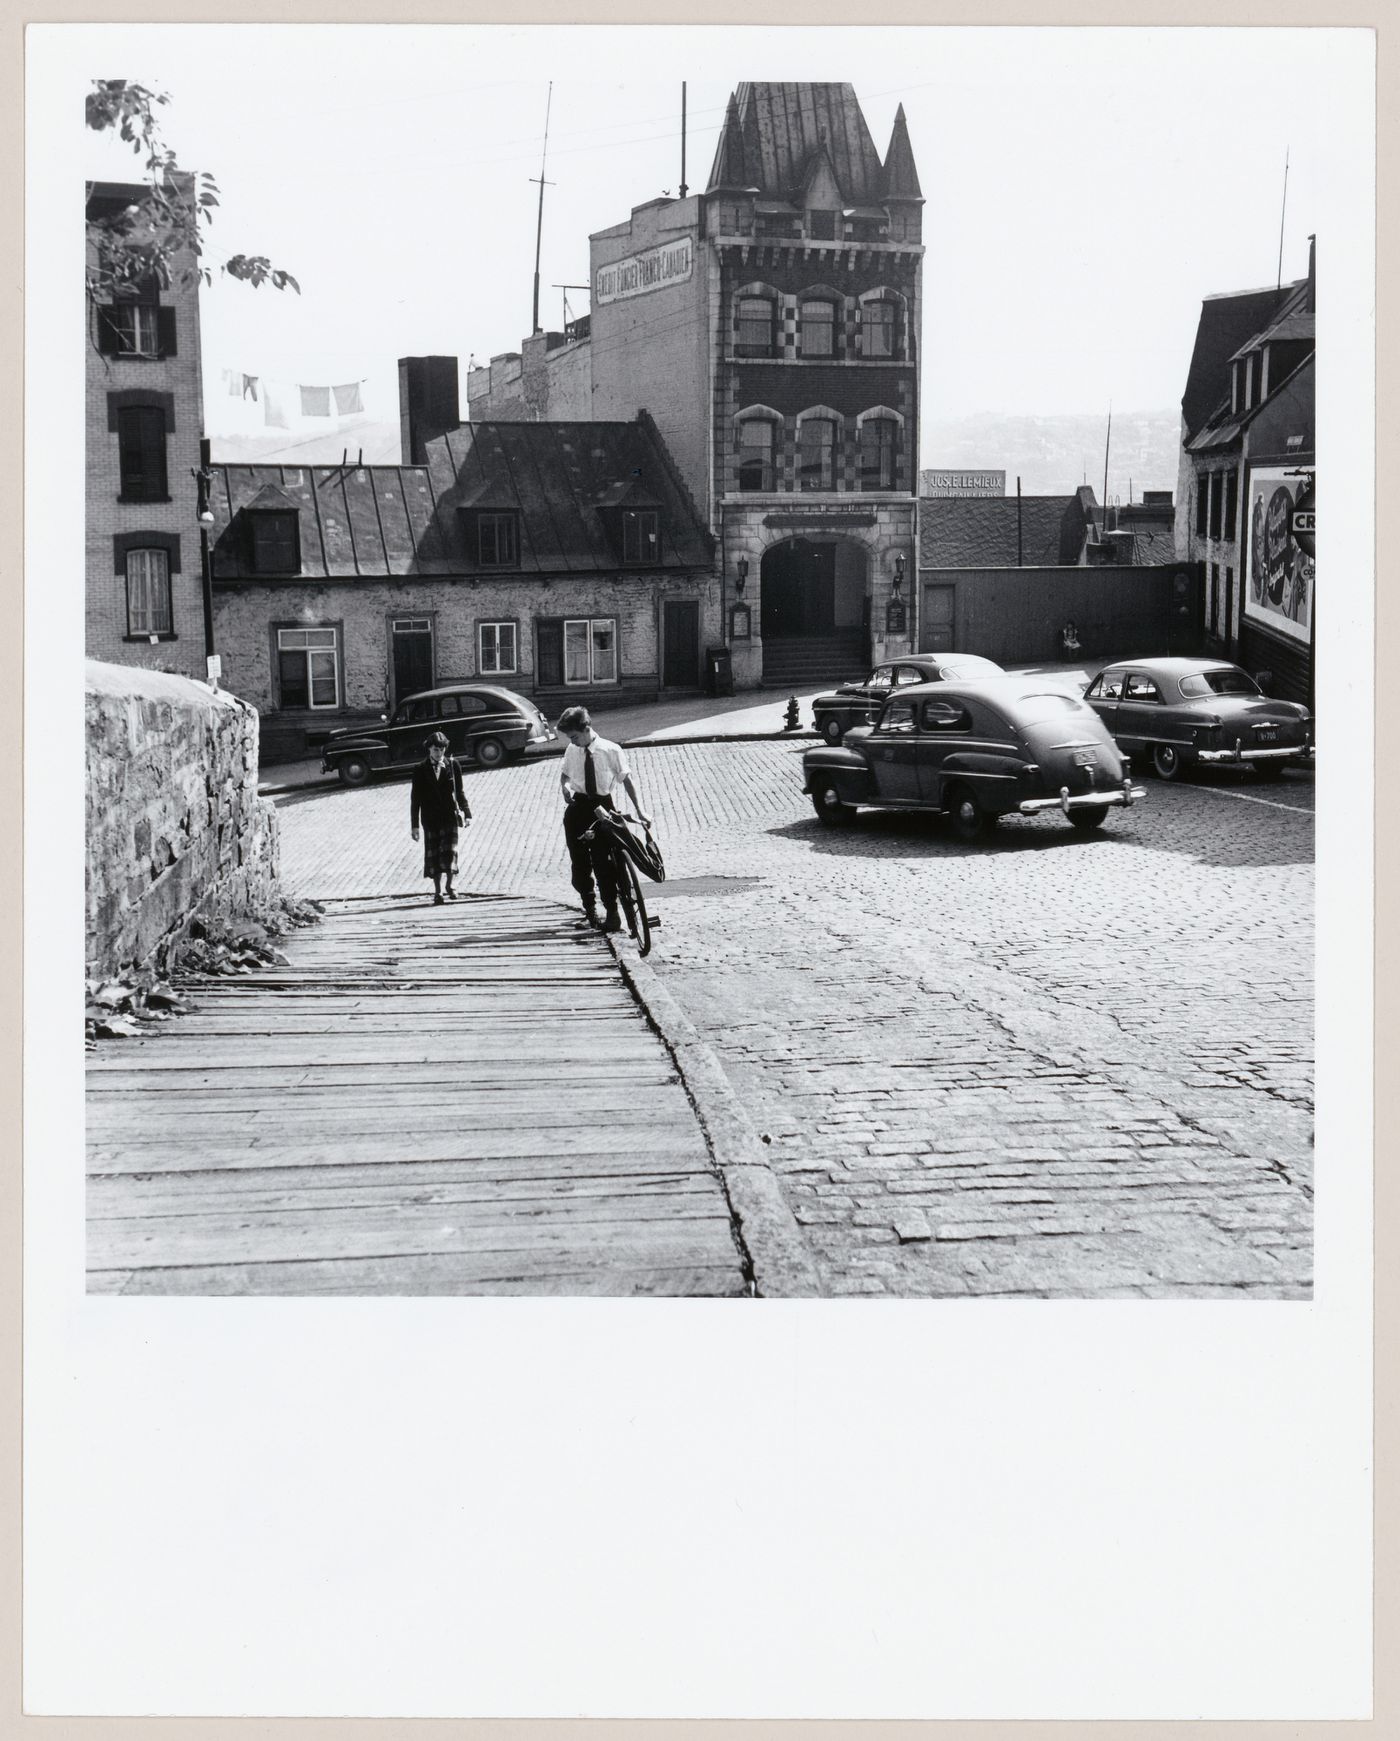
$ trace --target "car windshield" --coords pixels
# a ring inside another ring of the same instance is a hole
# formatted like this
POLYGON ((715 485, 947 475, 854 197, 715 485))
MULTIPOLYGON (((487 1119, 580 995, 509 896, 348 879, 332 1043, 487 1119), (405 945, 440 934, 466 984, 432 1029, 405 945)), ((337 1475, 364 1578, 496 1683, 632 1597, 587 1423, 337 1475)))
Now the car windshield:
POLYGON ((1203 696, 1209 694, 1259 696, 1261 692, 1256 683, 1242 671, 1231 669, 1222 669, 1187 675, 1180 680, 1180 689, 1183 696, 1203 696))

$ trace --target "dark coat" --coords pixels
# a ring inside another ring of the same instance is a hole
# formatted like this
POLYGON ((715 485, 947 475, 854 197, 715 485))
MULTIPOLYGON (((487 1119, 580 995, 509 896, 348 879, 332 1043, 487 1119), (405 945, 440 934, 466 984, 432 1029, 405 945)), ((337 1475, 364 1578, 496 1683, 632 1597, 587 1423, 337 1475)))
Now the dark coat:
POLYGON ((411 790, 411 828, 418 829, 421 819, 427 827, 438 830, 454 825, 459 811, 462 819, 470 819, 471 813, 464 791, 461 773, 454 759, 449 755, 442 776, 435 774, 431 760, 427 758, 414 767, 411 790))

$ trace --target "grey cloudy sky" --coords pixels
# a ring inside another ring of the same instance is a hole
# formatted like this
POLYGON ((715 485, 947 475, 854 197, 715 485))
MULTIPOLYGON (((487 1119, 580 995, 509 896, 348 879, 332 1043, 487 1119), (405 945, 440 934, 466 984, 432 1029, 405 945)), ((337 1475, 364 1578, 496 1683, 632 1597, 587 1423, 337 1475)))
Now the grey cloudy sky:
MULTIPOLYGON (((588 282, 588 232, 623 220, 631 207, 680 185, 680 80, 689 83, 688 182, 704 187, 727 95, 740 78, 851 79, 882 154, 897 105, 903 102, 925 194, 924 420, 981 412, 1045 414, 1176 407, 1203 295, 1275 281, 1285 150, 1290 158, 1283 277, 1302 275, 1311 231, 1328 259, 1328 226, 1371 146, 1369 35, 1332 30, 826 29, 146 26, 85 29, 74 77, 127 76, 169 91, 168 133, 185 163, 214 170, 224 193, 214 250, 265 252, 301 279, 301 297, 218 283, 204 300, 206 420, 213 435, 255 429, 257 414, 219 392, 222 368, 293 381, 367 380, 367 410, 394 418, 394 359, 421 351, 486 356, 516 347, 529 328, 537 176, 548 81, 554 79, 542 265, 544 325, 560 323, 559 282, 588 282)), ((131 154, 97 139, 88 142, 88 174, 130 175, 131 154)))

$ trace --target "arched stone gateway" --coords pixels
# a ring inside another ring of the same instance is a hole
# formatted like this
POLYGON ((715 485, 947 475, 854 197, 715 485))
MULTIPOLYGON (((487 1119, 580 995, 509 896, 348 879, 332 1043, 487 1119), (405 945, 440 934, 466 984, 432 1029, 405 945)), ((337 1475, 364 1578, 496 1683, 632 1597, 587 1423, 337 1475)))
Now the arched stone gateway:
POLYGON ((800 685, 848 675, 866 669, 870 650, 869 561, 865 545, 851 538, 815 535, 786 538, 767 547, 761 560, 758 617, 762 640, 763 682, 800 685))

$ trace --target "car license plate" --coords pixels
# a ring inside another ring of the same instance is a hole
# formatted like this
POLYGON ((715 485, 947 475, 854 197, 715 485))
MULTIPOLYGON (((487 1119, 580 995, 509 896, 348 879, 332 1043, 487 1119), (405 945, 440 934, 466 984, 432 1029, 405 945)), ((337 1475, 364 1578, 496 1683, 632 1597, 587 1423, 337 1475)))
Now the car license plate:
POLYGON ((1274 742, 1278 740, 1278 734, 1277 730, 1271 729, 1256 729, 1256 741, 1261 743, 1274 742))
POLYGON ((1095 751, 1091 749, 1081 749, 1074 752, 1074 764, 1083 767, 1091 767, 1096 765, 1097 759, 1095 751))

